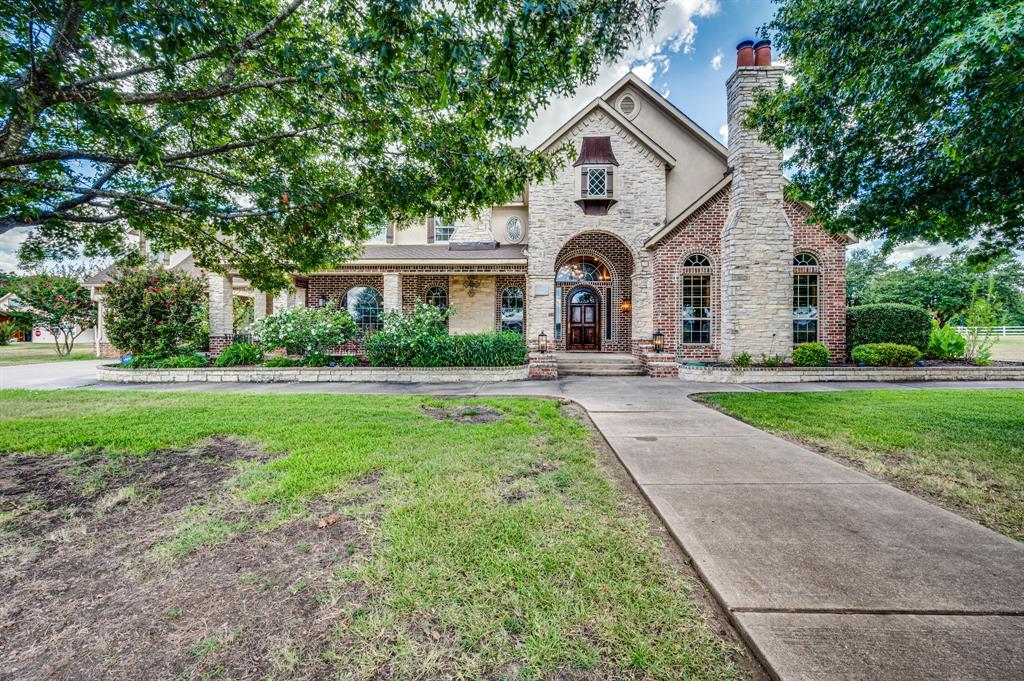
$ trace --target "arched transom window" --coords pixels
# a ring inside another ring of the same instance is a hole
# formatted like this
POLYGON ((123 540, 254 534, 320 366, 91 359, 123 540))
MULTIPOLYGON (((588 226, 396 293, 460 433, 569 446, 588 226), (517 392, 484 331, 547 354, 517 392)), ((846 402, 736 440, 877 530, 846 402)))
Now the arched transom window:
POLYGON ((559 268, 555 280, 562 283, 610 281, 611 277, 608 268, 601 262, 594 257, 582 256, 570 260, 559 268))
POLYGON ((702 254, 692 254, 684 259, 680 276, 680 317, 681 321, 680 340, 683 345, 707 345, 711 343, 712 311, 712 279, 710 258, 702 254))
POLYGON ((808 268, 818 268, 818 259, 811 253, 799 253, 794 256, 793 262, 794 268, 798 268, 793 275, 793 339, 795 344, 810 342, 817 342, 819 338, 819 273, 808 268))
POLYGON ((381 329, 382 296, 375 288, 367 286, 355 286, 346 292, 344 302, 345 307, 356 323, 365 331, 373 331, 381 329))
POLYGON ((428 289, 425 296, 427 304, 442 309, 448 309, 448 293, 446 289, 440 286, 436 286, 428 289))
POLYGON ((513 331, 524 334, 524 298, 522 289, 518 287, 508 287, 502 292, 501 303, 501 331, 513 331))

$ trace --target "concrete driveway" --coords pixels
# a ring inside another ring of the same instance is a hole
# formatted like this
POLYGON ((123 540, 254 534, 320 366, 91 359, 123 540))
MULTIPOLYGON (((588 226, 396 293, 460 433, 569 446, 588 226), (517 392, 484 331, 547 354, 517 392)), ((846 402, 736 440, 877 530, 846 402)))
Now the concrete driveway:
MULTIPOLYGON (((684 550, 768 671, 777 679, 958 679, 999 680, 1024 678, 1024 545, 863 474, 693 402, 691 393, 725 390, 809 390, 971 388, 1024 388, 1021 382, 930 384, 791 384, 748 386, 697 384, 642 378, 578 378, 546 382, 427 385, 363 384, 201 384, 141 385, 134 389, 263 392, 563 396, 581 404, 684 550)), ((97 384, 88 377, 91 362, 16 368, 2 379, 8 387, 123 389, 130 386, 97 384)))
POLYGON ((83 387, 96 383, 96 367, 103 363, 111 363, 110 359, 104 360, 88 360, 0 366, 0 388, 53 389, 62 389, 83 387))

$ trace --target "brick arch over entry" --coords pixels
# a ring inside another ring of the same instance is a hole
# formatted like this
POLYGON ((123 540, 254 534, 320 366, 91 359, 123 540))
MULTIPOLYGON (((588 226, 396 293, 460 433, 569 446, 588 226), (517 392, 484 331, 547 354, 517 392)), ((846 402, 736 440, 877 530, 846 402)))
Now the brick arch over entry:
MULTIPOLYGON (((632 314, 622 312, 622 301, 627 298, 632 299, 632 279, 634 271, 634 258, 628 246, 621 240, 613 235, 600 232, 585 232, 573 236, 562 246, 555 261, 553 277, 561 266, 575 258, 584 256, 596 258, 606 264, 612 279, 607 282, 585 282, 597 292, 600 299, 601 337, 600 350, 611 352, 627 352, 631 351, 632 314)), ((578 288, 576 284, 556 284, 556 295, 560 301, 561 337, 555 339, 556 350, 565 350, 568 319, 567 299, 570 291, 578 288)))

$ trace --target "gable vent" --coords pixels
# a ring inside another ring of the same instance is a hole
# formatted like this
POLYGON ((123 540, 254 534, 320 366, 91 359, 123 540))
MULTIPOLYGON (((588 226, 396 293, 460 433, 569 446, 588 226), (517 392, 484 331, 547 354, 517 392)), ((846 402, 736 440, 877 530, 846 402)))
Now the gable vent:
POLYGON ((620 101, 619 105, 620 109, 624 114, 628 116, 632 114, 636 110, 636 105, 635 101, 632 97, 627 95, 623 97, 620 101))

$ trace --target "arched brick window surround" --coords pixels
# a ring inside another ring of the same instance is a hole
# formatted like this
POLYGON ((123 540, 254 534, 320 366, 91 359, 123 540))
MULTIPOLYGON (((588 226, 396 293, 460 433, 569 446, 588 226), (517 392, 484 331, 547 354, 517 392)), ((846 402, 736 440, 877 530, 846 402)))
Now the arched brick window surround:
MULTIPOLYGON (((602 351, 627 352, 631 349, 632 314, 621 311, 622 301, 627 298, 632 299, 632 277, 634 270, 634 257, 629 247, 617 236, 605 232, 587 231, 576 235, 567 240, 558 254, 552 274, 553 278, 561 266, 571 259, 583 256, 591 257, 601 261, 608 269, 611 279, 606 282, 586 282, 597 294, 601 303, 600 346, 602 351), (610 311, 611 325, 607 324, 610 311)), ((555 350, 564 350, 568 315, 567 302, 569 293, 577 288, 576 283, 554 283, 556 290, 560 292, 560 309, 561 337, 554 340, 555 350)))

